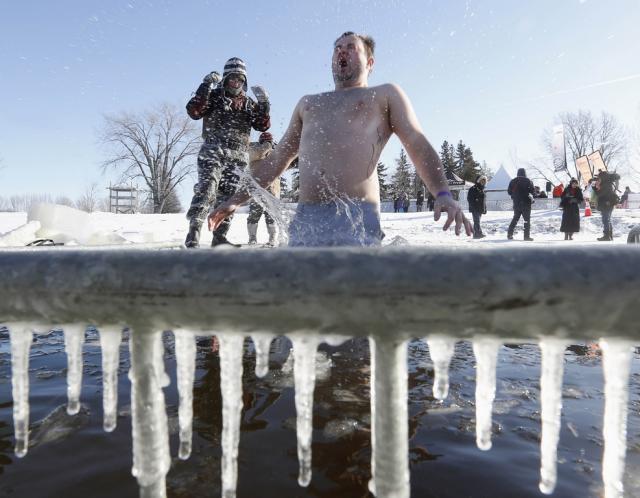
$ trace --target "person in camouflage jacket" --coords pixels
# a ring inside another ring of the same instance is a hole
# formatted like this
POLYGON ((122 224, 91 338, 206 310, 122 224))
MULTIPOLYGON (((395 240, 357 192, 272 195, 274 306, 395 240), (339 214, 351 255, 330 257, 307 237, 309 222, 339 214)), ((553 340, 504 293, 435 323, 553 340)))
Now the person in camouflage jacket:
MULTIPOLYGON (((225 64, 222 78, 216 71, 207 75, 186 107, 190 117, 195 120, 203 119, 203 127, 202 136, 204 141, 198 156, 198 180, 194 187, 194 194, 187 215, 189 222, 189 229, 184 245, 189 248, 198 247, 201 227, 211 205, 216 206, 225 201, 235 193, 240 178, 239 173, 246 169, 249 161, 249 144, 251 128, 263 132, 270 128, 270 106, 267 93, 260 87, 252 87, 257 102, 247 95, 247 73, 245 63, 240 58, 231 58, 225 64)), ((212 246, 229 243, 226 238, 231 220, 230 216, 213 233, 212 246)))

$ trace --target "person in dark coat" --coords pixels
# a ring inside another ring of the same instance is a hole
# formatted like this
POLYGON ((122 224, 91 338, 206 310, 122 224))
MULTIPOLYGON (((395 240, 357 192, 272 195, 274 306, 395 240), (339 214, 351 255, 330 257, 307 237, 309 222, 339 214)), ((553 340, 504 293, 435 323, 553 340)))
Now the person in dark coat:
POLYGON ((410 200, 407 194, 405 193, 401 194, 402 203, 401 207, 403 212, 406 213, 409 211, 410 204, 410 200))
POLYGON ((620 202, 620 207, 623 209, 628 209, 629 204, 628 200, 629 201, 628 197, 630 193, 632 193, 629 186, 626 186, 622 196, 621 195, 620 202))
POLYGON ((473 238, 478 239, 485 237, 480 226, 480 219, 483 214, 486 214, 486 195, 484 191, 487 181, 487 177, 483 175, 479 175, 476 179, 475 184, 468 190, 467 199, 470 213, 472 214, 474 224, 473 229, 473 238))
POLYGON ((429 192, 427 199, 427 207, 428 211, 433 211, 434 209, 435 199, 433 195, 429 192))
POLYGON ((594 190, 597 196, 597 205, 602 217, 603 231, 603 236, 597 239, 599 241, 613 241, 613 230, 611 218, 614 207, 618 204, 619 198, 615 191, 617 183, 619 179, 619 175, 614 172, 610 173, 606 171, 600 171, 596 181, 594 190))
POLYGON ((393 201, 394 213, 398 213, 400 208, 400 199, 399 195, 396 194, 393 199, 393 201))
MULTIPOLYGON (((235 56, 226 62, 222 76, 216 72, 208 74, 186 106, 189 117, 195 120, 203 120, 202 143, 197 160, 198 181, 194 186, 194 194, 187 215, 189 227, 185 242, 186 248, 197 248, 199 244, 201 225, 206 218, 211 205, 218 206, 230 198, 236 191, 239 181, 238 172, 247 169, 249 161, 249 147, 250 133, 252 129, 263 132, 270 128, 270 105, 267 92, 261 87, 252 87, 257 102, 247 95, 247 73, 245 63, 235 56)), ((220 224, 213 235, 212 246, 231 243, 225 238, 230 226, 231 215, 220 224)))
POLYGON ((561 199, 560 206, 563 210, 560 231, 565 233, 565 240, 572 240, 572 234, 580 231, 580 205, 583 201, 583 194, 578 184, 577 179, 572 178, 569 185, 565 189, 562 194, 561 199))
POLYGON ((424 193, 422 189, 421 189, 417 192, 416 205, 416 211, 420 213, 423 209, 424 201, 424 193))
POLYGON ((513 201, 513 206, 514 214, 508 229, 507 237, 511 240, 516 226, 521 216, 524 218, 524 241, 530 241, 534 240, 530 236, 530 221, 531 207, 535 190, 532 181, 526 177, 526 172, 524 168, 518 168, 517 177, 510 181, 507 191, 513 201))

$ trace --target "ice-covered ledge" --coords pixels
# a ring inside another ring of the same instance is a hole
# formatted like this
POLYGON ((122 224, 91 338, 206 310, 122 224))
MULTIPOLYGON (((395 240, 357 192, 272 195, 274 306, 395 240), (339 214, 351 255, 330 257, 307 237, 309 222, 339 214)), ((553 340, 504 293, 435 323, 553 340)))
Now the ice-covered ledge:
POLYGON ((75 250, 66 248, 0 252, 0 321, 39 321, 52 324, 84 322, 99 325, 142 325, 138 330, 180 329, 286 333, 309 330, 322 334, 416 337, 444 332, 461 339, 484 333, 508 339, 528 339, 550 334, 590 340, 610 336, 640 340, 640 247, 619 245, 614 247, 563 248, 517 247, 464 250, 442 247, 425 247, 366 249, 320 249, 156 251, 130 250, 108 251, 75 250))
POLYGON ((0 324, 6 324, 10 331, 15 445, 16 456, 26 455, 29 435, 29 353, 33 331, 62 325, 68 359, 68 414, 77 413, 80 405, 83 339, 87 323, 99 328, 103 363, 104 429, 115 429, 117 406, 117 367, 122 325, 132 326, 130 339, 133 469, 143 498, 166 498, 165 477, 171 465, 167 420, 163 389, 169 380, 164 371, 162 330, 174 330, 179 398, 180 458, 188 458, 191 451, 192 397, 196 333, 216 334, 219 338, 223 421, 222 438, 222 496, 235 497, 242 402, 243 331, 253 336, 256 353, 256 375, 265 375, 271 333, 288 334, 293 344, 300 485, 307 486, 311 478, 311 450, 315 349, 321 340, 343 340, 329 335, 369 335, 371 370, 371 491, 378 497, 410 498, 407 409, 407 339, 412 336, 426 339, 434 366, 434 397, 447 398, 449 367, 456 339, 471 338, 476 362, 476 443, 481 450, 491 448, 492 406, 496 388, 496 363, 500 342, 539 339, 541 351, 541 492, 552 493, 557 481, 556 456, 561 417, 563 357, 568 338, 600 340, 605 382, 603 481, 605 498, 622 498, 626 438, 627 388, 632 348, 638 341, 640 271, 640 252, 637 246, 556 249, 512 246, 504 249, 399 248, 387 249, 176 251, 39 249, 31 251, 0 251, 0 324))

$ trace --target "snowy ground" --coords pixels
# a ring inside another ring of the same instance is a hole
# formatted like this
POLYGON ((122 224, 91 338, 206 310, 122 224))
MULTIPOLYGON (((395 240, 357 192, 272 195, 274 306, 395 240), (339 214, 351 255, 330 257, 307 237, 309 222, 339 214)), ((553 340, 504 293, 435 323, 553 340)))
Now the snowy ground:
MULTIPOLYGON (((513 246, 556 246, 602 244, 596 240, 602 233, 600 216, 596 211, 593 216, 581 218, 581 232, 574 234, 574 241, 564 241, 564 234, 559 231, 562 214, 560 210, 532 211, 532 237, 536 240, 526 243, 522 241, 522 219, 513 241, 506 240, 506 231, 512 215, 511 211, 492 211, 483 216, 482 223, 486 238, 477 240, 462 235, 456 237, 453 231, 442 232, 443 219, 434 223, 433 213, 382 213, 382 226, 386 236, 382 245, 446 245, 470 248, 502 247, 506 244, 513 246)), ((92 213, 89 217, 88 231, 120 235, 127 246, 132 244, 141 247, 168 244, 179 246, 186 236, 187 224, 184 214, 155 215, 141 214, 132 215, 103 213, 92 213)), ((627 235, 632 226, 640 223, 640 209, 616 209, 613 214, 614 244, 626 243, 627 235)), ((4 245, 1 235, 27 223, 27 213, 0 213, 0 246, 4 245)), ((246 212, 235 215, 228 238, 234 243, 247 243, 246 212)), ((262 243, 268 240, 266 226, 261 219, 258 232, 258 240, 262 243)), ((203 233, 203 245, 208 244, 209 234, 203 233)))

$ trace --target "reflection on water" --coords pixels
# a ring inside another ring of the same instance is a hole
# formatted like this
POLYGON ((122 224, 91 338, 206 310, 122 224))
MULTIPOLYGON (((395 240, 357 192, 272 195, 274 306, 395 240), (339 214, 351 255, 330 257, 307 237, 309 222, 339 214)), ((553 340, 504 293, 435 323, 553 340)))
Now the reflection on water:
MULTIPOLYGON (((449 397, 442 403, 433 398, 433 367, 426 344, 418 340, 409 344, 409 420, 411 483, 413 497, 538 497, 540 424, 539 386, 540 352, 536 345, 510 345, 500 348, 492 429, 493 449, 483 453, 475 447, 475 363, 470 343, 458 343, 452 363, 449 397)), ((268 374, 263 378, 255 377, 255 355, 251 341, 245 341, 243 409, 239 457, 238 497, 366 497, 371 467, 368 340, 353 340, 340 347, 319 347, 313 426, 313 478, 308 489, 297 486, 298 466, 296 444, 293 381, 288 339, 280 337, 272 342, 268 374)), ((125 333, 119 368, 119 424, 112 434, 102 432, 101 357, 97 333, 89 330, 84 349, 84 372, 81 413, 72 418, 66 414, 66 360, 61 332, 35 336, 30 362, 31 446, 26 458, 18 459, 13 455, 13 433, 8 336, 6 329, 0 329, 0 496, 94 496, 138 497, 138 487, 131 474, 130 386, 126 376, 129 366, 125 333)), ((601 362, 597 348, 587 345, 570 346, 565 354, 564 405, 559 449, 558 484, 554 497, 599 496, 601 478, 603 392, 601 362)), ((166 481, 169 497, 220 496, 220 434, 222 429, 219 356, 211 351, 211 338, 198 338, 194 396, 193 451, 189 461, 178 460, 178 397, 175 387, 175 363, 172 334, 165 334, 166 365, 173 382, 166 391, 173 462, 166 481)), ((636 353, 632 366, 629 421, 629 444, 625 485, 628 497, 640 494, 637 469, 640 462, 640 419, 639 358, 636 353)))

